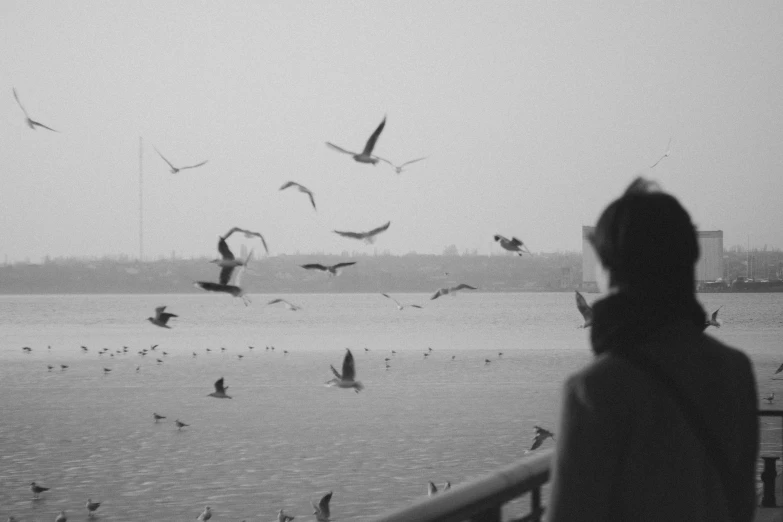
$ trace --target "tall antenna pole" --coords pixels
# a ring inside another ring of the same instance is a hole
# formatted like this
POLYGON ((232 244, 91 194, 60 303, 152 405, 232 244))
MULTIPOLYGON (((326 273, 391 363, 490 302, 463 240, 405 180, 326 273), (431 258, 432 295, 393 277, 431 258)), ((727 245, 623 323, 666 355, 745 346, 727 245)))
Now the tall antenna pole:
POLYGON ((144 255, 143 244, 143 140, 141 136, 139 139, 139 262, 143 262, 144 255))

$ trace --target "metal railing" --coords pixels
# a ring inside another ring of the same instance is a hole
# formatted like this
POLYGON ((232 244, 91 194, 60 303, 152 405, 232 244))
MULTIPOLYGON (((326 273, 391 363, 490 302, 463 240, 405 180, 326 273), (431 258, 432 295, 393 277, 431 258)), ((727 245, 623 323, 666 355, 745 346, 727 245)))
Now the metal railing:
MULTIPOLYGON (((500 522, 504 505, 528 493, 531 499, 530 512, 513 522, 537 522, 541 520, 544 510, 541 500, 541 487, 549 481, 554 449, 546 449, 473 481, 453 487, 432 497, 423 498, 402 509, 396 509, 374 519, 374 522, 500 522)), ((776 475, 762 472, 761 477, 765 487, 766 501, 775 505, 774 490, 776 475), (771 500, 768 495, 771 490, 771 500)), ((758 417, 779 417, 783 424, 783 410, 758 410, 758 417)), ((781 456, 783 456, 783 435, 781 441, 781 456)))
MULTIPOLYGON (((766 455, 759 455, 764 461, 764 467, 760 475, 763 489, 763 494, 761 503, 761 507, 778 507, 775 492, 775 482, 777 477, 776 462, 779 458, 783 457, 783 432, 782 430, 781 441, 781 457, 766 455)), ((780 417, 783 429, 783 410, 757 410, 758 417, 780 417)))

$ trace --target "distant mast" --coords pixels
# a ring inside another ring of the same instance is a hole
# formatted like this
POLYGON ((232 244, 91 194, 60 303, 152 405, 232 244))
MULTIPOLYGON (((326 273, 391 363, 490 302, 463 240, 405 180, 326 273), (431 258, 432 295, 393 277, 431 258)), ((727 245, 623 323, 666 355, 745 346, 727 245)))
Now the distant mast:
POLYGON ((139 139, 139 262, 143 262, 143 185, 143 140, 141 136, 139 139))

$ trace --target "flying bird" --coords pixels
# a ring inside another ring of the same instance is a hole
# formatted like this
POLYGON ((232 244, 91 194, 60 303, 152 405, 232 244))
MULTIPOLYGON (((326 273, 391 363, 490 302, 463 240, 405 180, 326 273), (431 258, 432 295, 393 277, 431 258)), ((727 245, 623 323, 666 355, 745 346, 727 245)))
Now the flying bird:
POLYGON ((580 328, 586 328, 592 326, 593 316, 593 312, 592 308, 588 305, 585 299, 579 291, 575 291, 575 296, 576 304, 577 308, 583 317, 584 321, 583 325, 580 326, 580 328))
POLYGON ((344 262, 329 266, 316 263, 301 265, 300 266, 305 269, 310 270, 318 270, 326 272, 331 276, 335 276, 339 275, 341 268, 349 266, 356 264, 356 262, 344 262))
POLYGON ((659 162, 668 157, 669 157, 670 153, 671 138, 669 138, 669 139, 666 150, 663 156, 654 163, 654 164, 650 166, 650 169, 656 167, 659 162))
POLYGON ((256 237, 260 238, 263 246, 268 256, 269 252, 268 247, 264 237, 261 233, 248 230, 238 227, 234 227, 226 233, 222 238, 226 241, 234 232, 240 232, 244 234, 246 238, 256 237))
POLYGON ((441 288, 434 293, 431 297, 430 300, 436 299, 441 296, 449 294, 456 295, 457 291, 465 289, 475 290, 478 288, 465 284, 459 284, 459 285, 447 288, 441 288))
POLYGON ((438 489, 435 484, 431 481, 429 481, 428 484, 428 496, 432 496, 438 493, 438 489))
POLYGON ((414 304, 408 305, 403 305, 395 299, 387 294, 385 293, 381 293, 381 295, 387 298, 392 300, 396 304, 399 311, 401 311, 406 307, 410 307, 420 309, 422 308, 422 306, 414 304))
POLYGON ((155 420, 155 423, 162 419, 164 419, 167 417, 157 414, 158 413, 153 413, 153 416, 155 420))
POLYGON ((223 399, 229 399, 233 398, 226 394, 227 387, 224 386, 224 378, 222 377, 214 383, 215 391, 207 396, 223 399))
POLYGON ((368 244, 373 244, 377 235, 387 230, 390 225, 390 220, 387 223, 366 232, 355 232, 334 230, 333 232, 344 237, 361 240, 368 244))
POLYGON ((535 435, 534 440, 531 447, 528 451, 532 451, 540 447, 547 438, 552 438, 554 441, 554 435, 552 432, 540 427, 541 426, 535 426, 535 435))
POLYGON ((336 378, 327 382, 326 385, 330 387, 349 388, 353 388, 357 394, 364 388, 361 382, 355 380, 355 365, 353 356, 349 349, 346 349, 346 354, 343 361, 342 374, 339 373, 331 364, 330 367, 336 378))
POLYGON ((211 510, 210 506, 206 506, 204 510, 199 516, 196 520, 200 522, 205 522, 209 520, 212 516, 211 510))
POLYGON ((278 522, 289 522, 295 519, 295 518, 296 517, 285 514, 283 509, 278 510, 278 519, 277 517, 278 522))
POLYGON ((101 503, 99 502, 92 502, 90 498, 87 499, 86 505, 88 512, 88 516, 92 517, 93 516, 95 511, 100 507, 101 503))
POLYGON ((297 306, 298 305, 293 304, 286 300, 281 298, 276 298, 272 300, 270 300, 267 304, 267 305, 271 305, 279 303, 283 303, 288 310, 292 311, 296 311, 301 310, 301 307, 297 306))
POLYGON ((386 118, 385 115, 383 120, 376 129, 367 141, 363 151, 361 153, 357 153, 350 151, 344 149, 329 142, 325 142, 327 146, 339 152, 351 155, 356 162, 376 165, 381 158, 373 155, 372 152, 375 146, 376 142, 384 127, 386 122, 386 118))
POLYGON ((174 314, 164 312, 166 306, 162 306, 155 308, 155 316, 146 318, 148 321, 157 326, 170 329, 171 327, 167 325, 167 323, 171 317, 179 317, 174 314))
POLYGON ((502 248, 508 251, 517 253, 517 255, 521 256, 525 253, 532 254, 527 247, 522 241, 515 237, 512 237, 510 240, 501 235, 494 235, 494 240, 499 243, 502 248))
POLYGON ((704 327, 705 329, 710 326, 714 326, 718 328, 720 328, 721 324, 721 322, 722 321, 718 320, 718 313, 722 306, 717 309, 711 314, 710 318, 705 321, 705 325, 704 327))
POLYGON ((332 497, 333 492, 331 491, 322 497, 317 505, 313 502, 311 502, 314 510, 313 514, 315 515, 318 522, 330 522, 330 509, 329 504, 332 497))
POLYGON ((405 162, 398 166, 387 160, 382 158, 378 158, 385 162, 394 168, 397 174, 401 174, 403 171, 405 166, 426 159, 426 157, 416 159, 405 162))
POLYGON ((15 88, 13 88, 13 93, 16 100, 18 104, 22 110, 26 118, 26 123, 31 129, 36 130, 36 126, 41 127, 54 132, 59 132, 39 122, 32 120, 26 110, 23 106, 19 98, 15 88))
POLYGON ((31 482, 30 487, 31 491, 33 492, 34 498, 39 498, 40 493, 42 493, 49 490, 50 488, 37 485, 36 482, 31 482))
POLYGON ((244 291, 238 285, 238 281, 241 275, 241 270, 235 281, 235 285, 229 284, 232 275, 236 267, 245 267, 252 256, 252 250, 245 261, 235 259, 225 240, 227 236, 219 237, 218 250, 222 257, 211 261, 221 267, 219 278, 219 283, 200 281, 195 282, 194 285, 207 291, 227 293, 233 296, 242 298, 243 302, 247 307, 249 299, 244 295, 244 291))
POLYGON ((316 204, 314 200, 314 195, 309 189, 302 185, 293 181, 289 181, 280 187, 280 191, 284 190, 290 187, 296 187, 299 191, 308 195, 313 208, 317 211, 316 204))
POLYGON ((182 427, 186 427, 190 425, 180 421, 178 419, 174 421, 179 431, 182 427))
POLYGON ((153 146, 155 150, 165 162, 169 165, 171 174, 175 174, 182 170, 195 168, 202 166, 207 163, 208 159, 202 162, 194 165, 179 167, 175 167, 169 160, 165 158, 162 154, 157 148, 153 146))
POLYGON ((782 370, 783 372, 783 364, 781 364, 777 369, 775 372, 775 374, 777 374, 781 372, 782 370))

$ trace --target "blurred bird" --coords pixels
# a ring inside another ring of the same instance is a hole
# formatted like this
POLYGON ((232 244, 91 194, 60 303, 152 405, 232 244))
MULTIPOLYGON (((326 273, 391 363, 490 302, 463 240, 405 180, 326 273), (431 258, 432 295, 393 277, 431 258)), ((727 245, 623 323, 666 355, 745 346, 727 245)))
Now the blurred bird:
POLYGON ((59 132, 39 122, 32 120, 26 110, 23 106, 19 98, 15 88, 13 88, 13 93, 16 100, 18 104, 22 110, 25 116, 27 125, 33 130, 36 130, 36 127, 41 127, 54 132, 59 132))
POLYGON ((318 522, 330 522, 330 508, 329 504, 332 497, 333 492, 331 491, 322 497, 317 505, 313 502, 311 502, 314 509, 313 515, 314 514, 318 522))
POLYGON ((781 364, 775 372, 775 374, 777 374, 781 372, 782 370, 783 372, 783 364, 781 364))
POLYGON ((434 300, 441 296, 449 294, 456 295, 457 291, 465 289, 475 290, 478 288, 465 284, 461 284, 451 287, 445 287, 438 290, 431 296, 430 300, 434 300))
POLYGON ((57 517, 56 516, 55 522, 67 522, 67 518, 66 514, 64 510, 63 509, 57 517))
POLYGON ((390 225, 390 220, 387 223, 366 232, 355 232, 334 230, 333 232, 344 237, 361 240, 368 244, 373 244, 377 235, 387 230, 390 225))
POLYGON ((501 235, 495 235, 494 240, 499 243, 502 248, 508 251, 513 252, 520 256, 521 256, 525 253, 532 254, 529 250, 524 244, 523 242, 515 237, 512 237, 510 240, 501 235))
POLYGON ((429 481, 428 484, 428 496, 432 496, 438 493, 438 490, 435 484, 431 481, 429 481))
POLYGON ((334 265, 325 265, 314 263, 311 264, 299 265, 303 268, 309 270, 318 270, 326 272, 331 276, 337 276, 340 272, 340 268, 356 264, 355 260, 354 262, 348 262, 338 263, 334 265))
POLYGON ((233 398, 225 394, 228 387, 224 387, 224 378, 222 377, 214 383, 215 391, 207 396, 223 399, 229 399, 233 398))
POLYGON ((768 404, 770 404, 774 401, 775 395, 775 393, 774 392, 769 395, 765 397, 764 396, 764 400, 768 402, 768 404))
POLYGON ((179 167, 180 168, 175 167, 169 160, 165 158, 162 154, 157 148, 153 146, 155 150, 159 155, 169 166, 171 170, 169 171, 173 174, 175 174, 182 170, 196 168, 202 166, 207 163, 208 159, 202 162, 194 165, 179 167))
POLYGON ((705 329, 710 326, 714 326, 720 329, 721 321, 717 319, 718 313, 722 306, 722 304, 719 308, 714 311, 711 315, 705 322, 705 329))
POLYGON ((583 317, 584 321, 583 325, 580 325, 580 328, 587 328, 592 325, 593 317, 593 312, 591 307, 587 303, 585 299, 579 291, 575 291, 575 296, 577 308, 583 317))
POLYGON ((283 509, 278 510, 278 522, 288 522, 294 520, 295 516, 290 516, 284 513, 283 509))
POLYGON ((176 421, 175 419, 175 423, 179 431, 182 427, 186 427, 190 425, 188 424, 186 424, 177 419, 176 421))
POLYGON ((159 420, 167 418, 165 417, 167 416, 160 415, 156 413, 153 413, 153 416, 156 424, 159 420))
POLYGON ((528 451, 532 451, 540 447, 547 438, 552 438, 554 441, 554 434, 551 432, 539 426, 535 426, 535 436, 532 445, 528 451))
POLYGON ((53 365, 47 365, 48 371, 51 371, 54 367, 53 365))
POLYGON ((68 365, 60 364, 61 370, 62 371, 63 371, 68 368, 70 367, 68 365))
POLYGON ((88 510, 88 516, 92 517, 93 515, 94 517, 94 512, 100 507, 101 503, 99 502, 92 502, 90 498, 89 497, 86 503, 86 506, 88 510))
POLYGON ((404 167, 410 164, 426 159, 426 157, 422 157, 417 159, 416 159, 405 162, 398 166, 393 164, 392 162, 382 158, 378 158, 385 162, 395 169, 397 174, 402 174, 404 167))
POLYGON ((166 306, 162 306, 155 308, 155 316, 146 318, 148 321, 157 326, 165 328, 170 328, 167 324, 170 318, 179 316, 173 314, 164 312, 166 306))
POLYGON ((353 388, 356 393, 358 393, 364 388, 361 382, 355 380, 355 366, 354 359, 349 349, 346 349, 346 354, 343 361, 342 372, 342 376, 333 366, 329 365, 336 378, 326 382, 326 385, 330 387, 349 388, 353 388))
POLYGON ((267 304, 267 305, 271 305, 279 303, 283 303, 288 310, 293 311, 297 311, 302 309, 298 306, 293 304, 286 300, 281 298, 276 298, 272 300, 270 300, 267 304))
POLYGON ((491 363, 491 360, 487 359, 485 359, 485 365, 487 365, 491 363))
POLYGON ((223 237, 223 239, 228 239, 233 233, 237 232, 241 232, 248 238, 256 237, 260 239, 264 248, 266 253, 269 254, 268 247, 264 237, 261 233, 248 230, 240 228, 235 226, 226 233, 223 237))
POLYGON ((299 191, 308 195, 313 208, 317 211, 313 193, 309 189, 302 185, 293 181, 289 181, 280 187, 280 191, 284 190, 290 187, 296 187, 299 191))
POLYGON ((197 521, 201 522, 205 522, 209 520, 212 516, 211 509, 209 506, 206 506, 203 512, 201 513, 197 519, 197 521))
POLYGON ((105 375, 112 371, 112 369, 108 368, 103 368, 103 371, 105 375))
POLYGON ((419 305, 412 304, 410 305, 403 305, 398 301, 394 298, 385 293, 381 293, 381 295, 391 300, 396 304, 399 311, 401 311, 406 307, 410 307, 419 309, 423 308, 419 305))
POLYGON ((344 149, 329 142, 325 142, 327 146, 339 152, 351 155, 356 162, 376 165, 378 161, 383 159, 372 154, 374 148, 378 138, 384 128, 386 121, 386 115, 382 121, 367 141, 363 151, 361 153, 357 153, 344 149))
POLYGON ((39 498, 40 493, 44 492, 49 490, 50 488, 37 485, 36 482, 31 482, 30 487, 31 491, 33 492, 34 498, 39 498))

